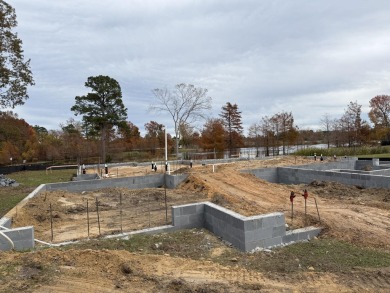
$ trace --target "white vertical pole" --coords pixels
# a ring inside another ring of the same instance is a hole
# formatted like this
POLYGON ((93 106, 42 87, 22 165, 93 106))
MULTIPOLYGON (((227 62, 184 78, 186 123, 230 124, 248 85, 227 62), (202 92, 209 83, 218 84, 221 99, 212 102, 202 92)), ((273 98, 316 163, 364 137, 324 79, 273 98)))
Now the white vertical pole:
POLYGON ((167 167, 167 171, 169 175, 170 173, 170 167, 168 163, 167 147, 167 136, 166 127, 165 130, 165 163, 167 167))
POLYGON ((165 130, 165 162, 167 163, 168 156, 167 155, 167 136, 166 127, 165 130))

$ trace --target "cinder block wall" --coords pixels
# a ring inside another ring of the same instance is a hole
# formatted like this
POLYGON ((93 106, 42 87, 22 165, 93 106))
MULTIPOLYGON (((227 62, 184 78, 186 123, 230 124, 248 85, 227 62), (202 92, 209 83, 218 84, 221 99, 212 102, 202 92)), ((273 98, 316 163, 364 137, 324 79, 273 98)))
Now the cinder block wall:
POLYGON ((259 248, 268 248, 278 246, 288 242, 310 239, 319 234, 321 230, 320 228, 310 227, 300 231, 286 233, 284 214, 279 212, 249 217, 244 216, 209 202, 199 203, 172 207, 173 226, 177 229, 190 228, 200 228, 204 227, 216 235, 229 242, 238 249, 245 251, 250 251, 259 248))
POLYGON ((278 173, 279 183, 288 184, 298 184, 303 183, 308 184, 314 180, 321 181, 332 181, 342 183, 348 185, 353 185, 362 186, 366 188, 389 188, 390 184, 390 178, 386 176, 367 174, 361 174, 340 172, 328 171, 307 170, 301 169, 282 167, 278 167, 278 173))
POLYGON ((258 178, 260 178, 272 183, 279 183, 278 178, 277 168, 262 168, 264 169, 259 169, 243 170, 240 172, 252 174, 256 176, 258 178))
MULTIPOLYGON (((319 170, 323 170, 344 169, 355 169, 358 161, 357 158, 349 158, 345 159, 340 159, 337 161, 324 162, 320 162, 313 164, 302 165, 296 166, 291 166, 289 167, 302 169, 319 170)), ((370 161, 370 162, 372 166, 372 162, 370 161)))
POLYGON ((204 203, 196 203, 194 204, 190 204, 178 206, 172 206, 171 210, 172 214, 172 225, 178 229, 204 228, 204 203))
POLYGON ((141 176, 132 177, 114 178, 109 178, 93 180, 88 180, 72 182, 45 184, 46 190, 65 190, 75 192, 79 192, 87 190, 95 190, 103 188, 114 187, 124 187, 136 189, 147 188, 151 188, 161 186, 164 184, 164 174, 155 174, 157 175, 141 176))
POLYGON ((188 176, 187 174, 176 175, 160 174, 155 175, 139 176, 132 177, 114 178, 108 178, 92 180, 86 180, 73 182, 55 183, 45 185, 45 190, 65 190, 75 192, 79 192, 89 190, 94 190, 111 187, 124 187, 134 189, 150 188, 161 187, 166 183, 168 188, 174 188, 188 176))
MULTIPOLYGON (((27 226, 29 227, 24 227, 7 230, 1 230, 1 232, 7 236, 9 238, 10 238, 14 245, 14 249, 19 251, 34 248, 34 228, 31 226, 27 226)), ((12 245, 7 238, 0 234, 0 251, 8 250, 12 250, 12 245)))
POLYGON ((213 233, 219 236, 241 250, 246 250, 245 237, 244 217, 234 212, 224 208, 211 203, 205 203, 205 223, 204 227, 213 233))
POLYGON ((283 243, 283 238, 286 234, 285 219, 284 214, 279 212, 278 212, 268 214, 245 218, 244 220, 245 240, 245 251, 250 251, 258 247, 264 248, 278 246, 283 243))

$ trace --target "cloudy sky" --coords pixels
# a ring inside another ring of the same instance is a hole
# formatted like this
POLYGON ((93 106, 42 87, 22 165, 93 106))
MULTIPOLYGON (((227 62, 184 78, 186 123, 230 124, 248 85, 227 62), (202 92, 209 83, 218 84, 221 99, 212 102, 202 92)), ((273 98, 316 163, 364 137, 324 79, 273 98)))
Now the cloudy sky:
POLYGON ((73 118, 80 120, 70 109, 74 104, 76 96, 85 94, 90 90, 83 85, 89 76, 107 75, 117 80, 121 85, 124 103, 128 110, 128 119, 144 131, 144 124, 154 119, 172 129, 172 122, 167 115, 155 115, 148 112, 148 106, 156 101, 151 90, 157 88, 170 88, 179 83, 190 83, 209 90, 213 108, 209 115, 216 118, 226 102, 236 103, 241 111, 245 130, 266 115, 270 116, 281 111, 291 111, 300 129, 319 128, 321 118, 326 112, 333 118, 340 118, 350 101, 356 101, 362 105, 363 118, 367 119, 370 99, 379 94, 390 94, 390 0, 328 0, 324 1, 302 0, 287 1, 271 0, 151 0, 70 0, 64 1, 42 0, 8 0, 16 10, 18 22, 17 32, 23 43, 25 57, 30 59, 36 85, 29 90, 30 100, 13 110, 31 125, 38 125, 51 129, 59 129, 59 124, 73 118))

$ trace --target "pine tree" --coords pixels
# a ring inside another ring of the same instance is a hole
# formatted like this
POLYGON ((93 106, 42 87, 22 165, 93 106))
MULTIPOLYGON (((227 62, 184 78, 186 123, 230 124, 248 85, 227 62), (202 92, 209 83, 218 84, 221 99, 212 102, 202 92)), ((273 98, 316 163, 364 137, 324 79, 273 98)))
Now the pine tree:
POLYGON ((222 119, 222 123, 223 123, 226 135, 226 141, 227 147, 229 151, 229 157, 231 157, 234 149, 238 148, 243 146, 243 141, 242 134, 243 130, 241 117, 241 113, 238 109, 237 103, 233 105, 228 101, 225 106, 222 107, 222 113, 219 115, 222 119))

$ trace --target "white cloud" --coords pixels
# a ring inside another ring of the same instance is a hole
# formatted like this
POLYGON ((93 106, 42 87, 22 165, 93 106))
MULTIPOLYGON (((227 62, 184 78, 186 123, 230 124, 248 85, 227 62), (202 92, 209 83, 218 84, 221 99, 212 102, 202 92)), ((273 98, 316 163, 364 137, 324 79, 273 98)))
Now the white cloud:
POLYGON ((328 113, 336 117, 342 113, 350 101, 356 101, 363 105, 363 111, 368 111, 368 100, 378 94, 389 94, 390 54, 388 50, 390 41, 390 25, 388 21, 390 2, 377 0, 371 1, 311 1, 307 0, 287 1, 250 1, 140 0, 107 2, 99 0, 79 1, 19 0, 9 2, 15 7, 19 23, 17 30, 23 42, 26 57, 30 58, 36 86, 30 90, 30 101, 15 110, 29 123, 41 125, 50 129, 57 129, 59 124, 74 116, 70 110, 75 96, 87 93, 84 83, 89 76, 108 75, 118 80, 122 87, 124 103, 128 109, 129 119, 143 131, 143 125, 152 119, 168 125, 172 122, 164 116, 151 116, 146 107, 154 102, 151 90, 158 87, 172 87, 178 83, 185 82, 208 88, 213 101, 213 115, 217 116, 225 102, 238 103, 246 127, 255 122, 265 115, 270 116, 281 111, 291 111, 297 124, 302 128, 320 124, 321 115, 328 113))

